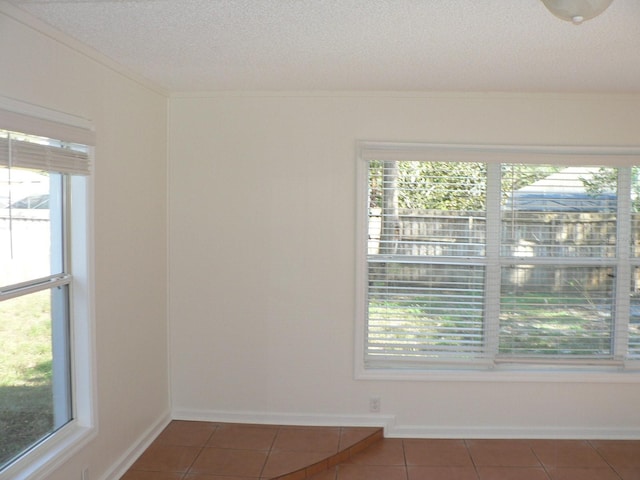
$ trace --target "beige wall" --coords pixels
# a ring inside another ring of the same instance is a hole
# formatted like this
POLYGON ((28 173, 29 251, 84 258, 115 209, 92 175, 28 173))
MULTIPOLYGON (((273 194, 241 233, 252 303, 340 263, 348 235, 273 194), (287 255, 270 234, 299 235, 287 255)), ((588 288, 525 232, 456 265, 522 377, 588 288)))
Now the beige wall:
POLYGON ((126 454, 152 429, 167 418, 169 410, 166 333, 166 96, 161 93, 128 78, 29 26, 30 22, 0 1, 0 44, 4 45, 3 66, 0 70, 0 95, 90 119, 95 123, 97 141, 95 161, 95 298, 98 437, 49 478, 53 480, 79 479, 81 468, 89 467, 90 479, 100 479, 126 459, 126 454))
POLYGON ((355 238, 356 140, 553 145, 634 145, 640 142, 640 97, 472 94, 229 94, 175 95, 170 99, 170 201, 170 317, 173 409, 176 417, 325 422, 389 420, 391 435, 510 436, 637 436, 640 431, 640 383, 417 381, 354 380, 355 238), (369 396, 381 397, 382 416, 369 415, 369 396))

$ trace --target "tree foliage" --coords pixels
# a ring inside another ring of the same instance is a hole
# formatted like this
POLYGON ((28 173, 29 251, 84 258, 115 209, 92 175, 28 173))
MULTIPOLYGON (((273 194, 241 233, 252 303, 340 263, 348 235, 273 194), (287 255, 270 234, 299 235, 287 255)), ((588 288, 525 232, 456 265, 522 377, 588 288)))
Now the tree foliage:
MULTIPOLYGON (((597 196, 606 193, 613 193, 617 192, 618 170, 606 167, 602 167, 597 170, 599 171, 588 178, 581 179, 587 191, 590 195, 597 196)), ((639 175, 640 171, 638 167, 632 167, 631 189, 632 207, 634 212, 640 212, 640 186, 639 175)))
MULTIPOLYGON (((435 162, 403 161, 397 162, 397 169, 385 168, 385 163, 391 162, 375 161, 370 164, 370 207, 375 208, 382 208, 385 190, 389 192, 393 189, 397 198, 399 208, 414 210, 433 210, 483 211, 486 207, 486 188, 487 164, 476 162, 435 162), (395 178, 391 178, 391 170, 395 178)), ((533 165, 504 165, 502 175, 502 190, 506 195, 549 175, 559 169, 555 167, 544 167, 533 165)))

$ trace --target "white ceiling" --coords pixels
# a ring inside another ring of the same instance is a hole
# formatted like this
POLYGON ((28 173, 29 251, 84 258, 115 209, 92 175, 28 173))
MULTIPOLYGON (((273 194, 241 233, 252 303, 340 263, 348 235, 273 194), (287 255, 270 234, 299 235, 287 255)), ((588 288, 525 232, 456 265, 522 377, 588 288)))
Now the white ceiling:
POLYGON ((15 5, 95 49, 133 71, 172 92, 224 90, 330 90, 596 92, 640 93, 640 0, 616 0, 604 14, 577 27, 550 14, 540 0, 10 0, 15 5))

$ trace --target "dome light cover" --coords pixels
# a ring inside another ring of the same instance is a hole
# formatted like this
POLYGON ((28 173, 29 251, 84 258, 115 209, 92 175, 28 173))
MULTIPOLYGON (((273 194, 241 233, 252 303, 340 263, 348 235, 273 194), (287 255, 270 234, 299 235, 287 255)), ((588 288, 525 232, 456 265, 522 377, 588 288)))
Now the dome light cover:
POLYGON ((559 18, 578 24, 591 19, 599 15, 609 7, 613 0, 542 0, 549 11, 559 18))

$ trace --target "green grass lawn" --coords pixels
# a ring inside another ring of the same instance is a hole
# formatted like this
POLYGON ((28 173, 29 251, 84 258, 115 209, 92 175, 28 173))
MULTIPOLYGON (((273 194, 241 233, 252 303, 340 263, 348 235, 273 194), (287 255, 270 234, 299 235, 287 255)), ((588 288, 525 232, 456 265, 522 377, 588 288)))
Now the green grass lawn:
MULTIPOLYGON (((518 356, 580 355, 593 356, 610 354, 611 349, 611 318, 606 309, 596 310, 587 300, 563 297, 557 298, 540 294, 530 294, 512 298, 502 297, 498 354, 518 356)), ((481 300, 463 295, 456 299, 454 294, 450 294, 446 305, 436 296, 408 297, 392 302, 371 300, 369 305, 370 333, 375 340, 384 343, 398 340, 402 351, 410 350, 412 342, 416 351, 451 348, 456 351, 459 344, 483 343, 484 331, 481 300)))
POLYGON ((51 340, 50 290, 45 291, 5 301, 0 304, 0 467, 24 450, 52 431, 53 424, 53 404, 51 382, 51 361, 52 357, 51 340))

